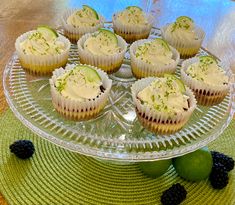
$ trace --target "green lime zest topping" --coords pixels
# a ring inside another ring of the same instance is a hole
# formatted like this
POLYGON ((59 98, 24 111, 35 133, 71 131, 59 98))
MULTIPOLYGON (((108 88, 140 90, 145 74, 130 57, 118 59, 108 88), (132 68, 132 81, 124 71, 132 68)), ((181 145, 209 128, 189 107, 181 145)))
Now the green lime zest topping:
POLYGON ((166 50, 170 51, 170 48, 167 42, 164 40, 160 38, 156 38, 154 41, 162 45, 166 50))
POLYGON ((56 87, 57 91, 61 93, 64 89, 66 84, 66 81, 64 79, 60 78, 61 79, 57 79, 56 83, 56 87))
POLYGON ((201 65, 203 65, 207 66, 211 64, 216 63, 217 65, 218 61, 212 56, 200 56, 199 59, 201 65))
POLYGON ((181 16, 177 18, 176 21, 179 22, 194 22, 190 17, 186 16, 181 16))
POLYGON ((172 28, 172 32, 176 30, 178 28, 184 29, 187 30, 191 28, 193 23, 195 22, 189 17, 185 16, 181 16, 179 17, 178 17, 174 23, 172 28))
POLYGON ((183 82, 179 79, 174 76, 175 75, 168 74, 164 74, 164 77, 171 79, 177 82, 178 85, 182 94, 183 93, 187 90, 186 89, 183 82))
MULTIPOLYGON (((146 43, 145 43, 142 45, 138 46, 138 47, 135 54, 136 56, 137 57, 138 57, 146 53, 149 49, 150 43, 148 42, 146 43)), ((141 60, 143 60, 142 58, 141 60)))
POLYGON ((147 42, 139 46, 138 47, 136 51, 136 57, 141 56, 139 55, 143 54, 149 50, 149 46, 159 44, 168 51, 170 51, 170 48, 167 42, 164 40, 160 38, 157 38, 152 41, 150 42, 147 42))
POLYGON ((83 10, 85 11, 89 11, 92 15, 93 13, 93 15, 98 21, 99 17, 99 16, 95 9, 94 9, 91 7, 87 5, 83 5, 83 10))
MULTIPOLYGON (((199 66, 202 72, 206 72, 208 70, 209 66, 209 65, 214 64, 218 65, 218 63, 216 59, 214 57, 210 56, 200 56, 199 59, 199 66)), ((202 81, 205 79, 201 78, 202 81)), ((193 77, 196 75, 194 74, 192 77, 193 77)))

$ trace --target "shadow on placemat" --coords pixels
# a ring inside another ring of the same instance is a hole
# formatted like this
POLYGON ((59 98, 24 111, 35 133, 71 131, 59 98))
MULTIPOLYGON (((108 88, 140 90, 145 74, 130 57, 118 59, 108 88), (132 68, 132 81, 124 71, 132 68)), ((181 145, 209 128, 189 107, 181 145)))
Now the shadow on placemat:
MULTIPOLYGON (((0 119, 1 132, 0 133, 0 191, 3 195, 10 205, 17 204, 27 205, 62 204, 114 204, 119 205, 123 204, 148 205, 160 204, 160 197, 163 191, 168 188, 174 183, 179 182, 184 185, 188 193, 187 198, 181 205, 187 204, 194 205, 200 204, 213 205, 234 205, 235 201, 234 197, 235 193, 235 181, 234 170, 230 175, 230 180, 229 184, 225 189, 218 191, 212 189, 208 181, 202 181, 198 183, 194 183, 188 182, 179 178, 172 167, 166 174, 156 179, 149 179, 142 174, 139 169, 138 164, 124 165, 119 165, 109 164, 62 149, 42 139, 31 132, 15 118, 12 112, 9 110, 4 113, 0 119), (33 141, 36 151, 33 157, 29 160, 21 160, 16 158, 9 150, 9 145, 18 139, 29 139, 33 141)), ((235 122, 233 121, 221 137, 210 145, 210 148, 223 152, 235 158, 235 145, 234 130, 235 122)))

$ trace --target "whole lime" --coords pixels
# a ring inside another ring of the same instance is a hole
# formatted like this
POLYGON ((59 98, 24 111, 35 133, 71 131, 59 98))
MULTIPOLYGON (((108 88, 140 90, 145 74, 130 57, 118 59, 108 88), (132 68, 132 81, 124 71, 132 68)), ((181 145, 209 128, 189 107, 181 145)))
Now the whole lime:
POLYGON ((173 160, 173 165, 177 173, 183 178, 187 180, 194 181, 199 181, 205 179, 210 175, 212 168, 213 163, 212 156, 210 152, 207 147, 202 148, 196 151, 177 158, 173 160))
POLYGON ((168 169, 172 163, 172 161, 170 158, 169 160, 165 160, 149 162, 143 162, 139 163, 140 168, 143 173, 148 176, 152 178, 156 178, 164 174, 168 169))

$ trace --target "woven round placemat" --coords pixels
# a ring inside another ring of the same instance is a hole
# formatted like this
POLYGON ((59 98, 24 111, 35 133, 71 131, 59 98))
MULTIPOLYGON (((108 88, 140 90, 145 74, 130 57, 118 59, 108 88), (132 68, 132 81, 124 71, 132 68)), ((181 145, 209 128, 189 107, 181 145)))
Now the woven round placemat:
MULTIPOLYGON (((20 123, 14 116, 12 112, 8 110, 4 113, 0 119, 0 125, 1 129, 0 134, 0 191, 3 195, 10 205, 17 204, 27 205, 62 204, 103 204, 118 204, 116 205, 126 204, 147 205, 160 204, 160 197, 163 191, 170 187, 174 183, 179 182, 184 185, 188 193, 187 198, 182 204, 186 204, 195 205, 199 204, 214 205, 235 205, 235 171, 230 173, 230 180, 228 186, 222 190, 218 191, 213 189, 207 180, 196 183, 188 182, 178 177, 172 166, 166 174, 156 179, 152 179, 148 178, 142 174, 137 164, 122 165, 112 164, 67 151, 48 142, 35 135, 20 123), (32 159, 26 160, 20 160, 10 153, 9 149, 9 145, 19 139, 31 139, 35 145, 36 151, 32 159)), ((223 152, 235 158, 235 122, 233 121, 221 137, 209 146, 211 148, 223 152)))

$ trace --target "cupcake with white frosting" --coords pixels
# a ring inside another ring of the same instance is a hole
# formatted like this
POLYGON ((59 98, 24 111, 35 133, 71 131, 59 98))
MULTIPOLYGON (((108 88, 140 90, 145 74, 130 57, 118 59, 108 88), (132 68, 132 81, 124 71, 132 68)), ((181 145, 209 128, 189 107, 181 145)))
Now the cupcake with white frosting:
POLYGON ((133 74, 136 78, 141 78, 151 76, 162 76, 166 73, 170 74, 175 72, 177 65, 179 61, 179 55, 178 51, 174 48, 168 45, 168 43, 162 39, 158 38, 154 39, 155 40, 149 39, 139 40, 135 42, 130 46, 131 66, 133 74))
POLYGON ((186 58, 191 57, 197 54, 202 44, 203 38, 204 40, 205 35, 204 31, 199 27, 195 25, 194 21, 190 18, 186 16, 182 16, 177 18, 175 22, 165 26, 161 28, 161 32, 163 39, 164 39, 172 46, 178 50, 182 58, 186 58))
POLYGON ((66 36, 74 43, 76 43, 79 38, 86 33, 92 33, 96 31, 104 26, 104 17, 97 13, 94 9, 87 5, 82 5, 84 6, 80 9, 72 9, 65 11, 63 15, 61 20, 64 31, 65 36, 66 36))
POLYGON ((153 24, 154 19, 152 15, 150 14, 145 13, 142 9, 136 6, 130 6, 125 9, 125 10, 118 12, 114 14, 112 19, 113 23, 113 26, 115 33, 121 36, 129 43, 133 42, 140 39, 144 39, 148 38, 149 35, 153 24))
POLYGON ((188 86, 192 89, 199 104, 207 106, 217 104, 223 100, 227 94, 229 89, 229 79, 225 72, 225 68, 215 59, 211 56, 200 56, 183 61, 181 72, 181 78, 187 86, 188 86))
POLYGON ((17 39, 15 43, 15 48, 21 64, 23 68, 34 74, 49 74, 56 68, 63 66, 67 63, 69 52, 70 47, 70 43, 68 39, 61 35, 51 28, 47 26, 40 26, 35 30, 27 32, 19 37, 17 39))
POLYGON ((137 81, 133 84, 131 89, 132 93, 133 100, 136 108, 136 112, 139 120, 144 127, 155 133, 160 134, 166 134, 173 133, 181 129, 186 123, 189 119, 193 112, 196 107, 196 101, 194 96, 192 92, 188 87, 184 86, 183 82, 172 75, 165 75, 165 77, 157 78, 151 77, 142 79, 137 81))
POLYGON ((99 69, 92 66, 86 65, 68 65, 65 69, 61 68, 55 70, 52 77, 49 82, 50 82, 52 101, 55 108, 58 112, 67 118, 77 120, 86 120, 94 117, 100 113, 106 104, 108 99, 108 95, 110 91, 112 85, 112 81, 108 77, 106 73, 99 69))
POLYGON ((192 91, 186 86, 184 86, 183 82, 172 75, 166 74, 165 77, 156 78, 152 77, 144 78, 135 82, 132 86, 131 90, 132 92, 132 97, 136 108, 136 112, 139 120, 142 125, 146 128, 155 133, 160 134, 168 134, 173 133, 179 130, 186 124, 193 112, 196 107, 196 101, 192 91))
POLYGON ((119 69, 122 64, 126 50, 127 50, 127 45, 124 39, 121 37, 106 29, 99 29, 97 32, 93 33, 86 34, 79 39, 77 43, 78 48, 78 52, 81 64, 82 63, 89 64, 100 68, 106 72, 111 73, 115 72, 119 69))

